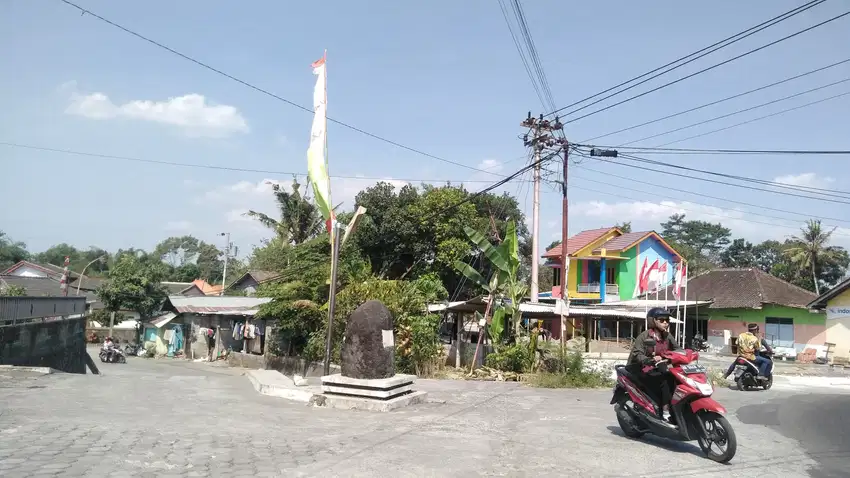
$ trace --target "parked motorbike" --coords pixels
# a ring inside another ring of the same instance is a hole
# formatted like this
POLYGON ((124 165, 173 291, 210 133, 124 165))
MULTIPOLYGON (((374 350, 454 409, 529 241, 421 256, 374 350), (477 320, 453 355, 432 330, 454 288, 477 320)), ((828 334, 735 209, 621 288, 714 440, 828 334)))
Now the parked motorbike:
POLYGON ((128 343, 124 348, 124 354, 128 356, 137 356, 139 353, 143 348, 141 344, 132 344, 128 343))
POLYGON ((760 352, 759 355, 770 360, 768 371, 765 379, 758 379, 759 369, 755 363, 740 356, 736 358, 734 374, 736 386, 741 391, 757 388, 770 389, 773 383, 773 377, 772 373, 774 367, 773 354, 765 350, 760 352))
MULTIPOLYGON (((611 401, 614 407, 618 422, 624 434, 630 438, 638 438, 647 433, 679 441, 696 441, 709 459, 722 463, 730 461, 735 456, 737 445, 735 433, 725 415, 726 409, 712 398, 713 388, 706 374, 707 370, 699 364, 691 363, 698 360, 699 352, 687 349, 682 351, 664 352, 660 354, 669 367, 669 371, 677 384, 674 390, 670 407, 671 417, 669 422, 659 417, 660 407, 642 385, 640 379, 632 374, 622 365, 616 366, 617 380, 611 401)), ((655 341, 650 339, 644 344, 648 347, 655 347, 655 341)))
POLYGON ((99 357, 102 362, 107 363, 126 363, 126 357, 124 353, 118 348, 116 347, 109 350, 100 349, 99 357))
POLYGON ((693 338, 691 344, 693 350, 700 352, 705 352, 709 350, 709 345, 707 341, 703 338, 701 334, 696 334, 693 338))

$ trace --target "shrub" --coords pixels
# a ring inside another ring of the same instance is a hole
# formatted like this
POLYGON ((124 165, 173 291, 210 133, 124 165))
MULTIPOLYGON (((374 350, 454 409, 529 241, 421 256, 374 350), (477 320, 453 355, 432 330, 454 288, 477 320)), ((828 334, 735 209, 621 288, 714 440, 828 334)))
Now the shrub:
POLYGON ((531 378, 530 383, 534 386, 544 388, 593 388, 604 387, 614 385, 606 373, 600 371, 588 370, 585 365, 582 353, 578 351, 568 351, 560 347, 556 356, 544 358, 544 371, 531 378))
POLYGON ((510 346, 500 347, 494 352, 488 355, 485 360, 485 366, 498 370, 508 372, 522 373, 529 370, 529 366, 534 357, 530 353, 528 344, 517 343, 510 346))

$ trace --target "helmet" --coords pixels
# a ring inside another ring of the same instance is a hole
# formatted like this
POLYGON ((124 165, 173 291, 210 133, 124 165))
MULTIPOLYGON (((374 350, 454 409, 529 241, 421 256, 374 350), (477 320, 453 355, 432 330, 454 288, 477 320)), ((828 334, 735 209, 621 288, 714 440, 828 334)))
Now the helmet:
POLYGON ((647 312, 647 322, 648 328, 655 328, 655 320, 658 318, 665 318, 669 319, 672 314, 665 308, 660 307, 656 307, 651 309, 647 312))
POLYGON ((749 323, 747 327, 748 331, 752 333, 754 332, 758 332, 759 330, 759 325, 755 323, 749 323))

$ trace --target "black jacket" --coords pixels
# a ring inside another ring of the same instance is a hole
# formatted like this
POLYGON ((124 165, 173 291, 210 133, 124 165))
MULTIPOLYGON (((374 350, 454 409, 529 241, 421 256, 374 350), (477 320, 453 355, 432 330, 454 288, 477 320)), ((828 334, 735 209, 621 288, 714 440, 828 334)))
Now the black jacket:
MULTIPOLYGON (((642 331, 632 343, 628 364, 629 368, 638 373, 643 366, 655 363, 654 356, 654 350, 649 350, 644 346, 644 341, 650 338, 649 331, 642 331)), ((668 341, 668 350, 676 350, 679 348, 669 333, 662 340, 668 341)))
MULTIPOLYGON (((771 346, 767 343, 766 339, 762 338, 760 340, 760 344, 768 353, 772 354, 773 350, 771 346)), ((756 351, 756 355, 759 355, 758 351, 756 351)))

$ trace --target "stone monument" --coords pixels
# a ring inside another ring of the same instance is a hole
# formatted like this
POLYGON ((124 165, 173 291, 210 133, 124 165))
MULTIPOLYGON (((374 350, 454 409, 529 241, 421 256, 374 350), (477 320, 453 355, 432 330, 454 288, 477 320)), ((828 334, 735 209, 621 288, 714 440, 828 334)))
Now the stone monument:
POLYGON ((394 368, 395 347, 393 321, 390 311, 380 301, 372 300, 363 304, 352 313, 347 322, 341 352, 341 373, 322 377, 323 400, 317 400, 317 404, 336 408, 387 411, 404 406, 423 402, 427 396, 426 392, 412 390, 416 375, 396 374, 394 368))

